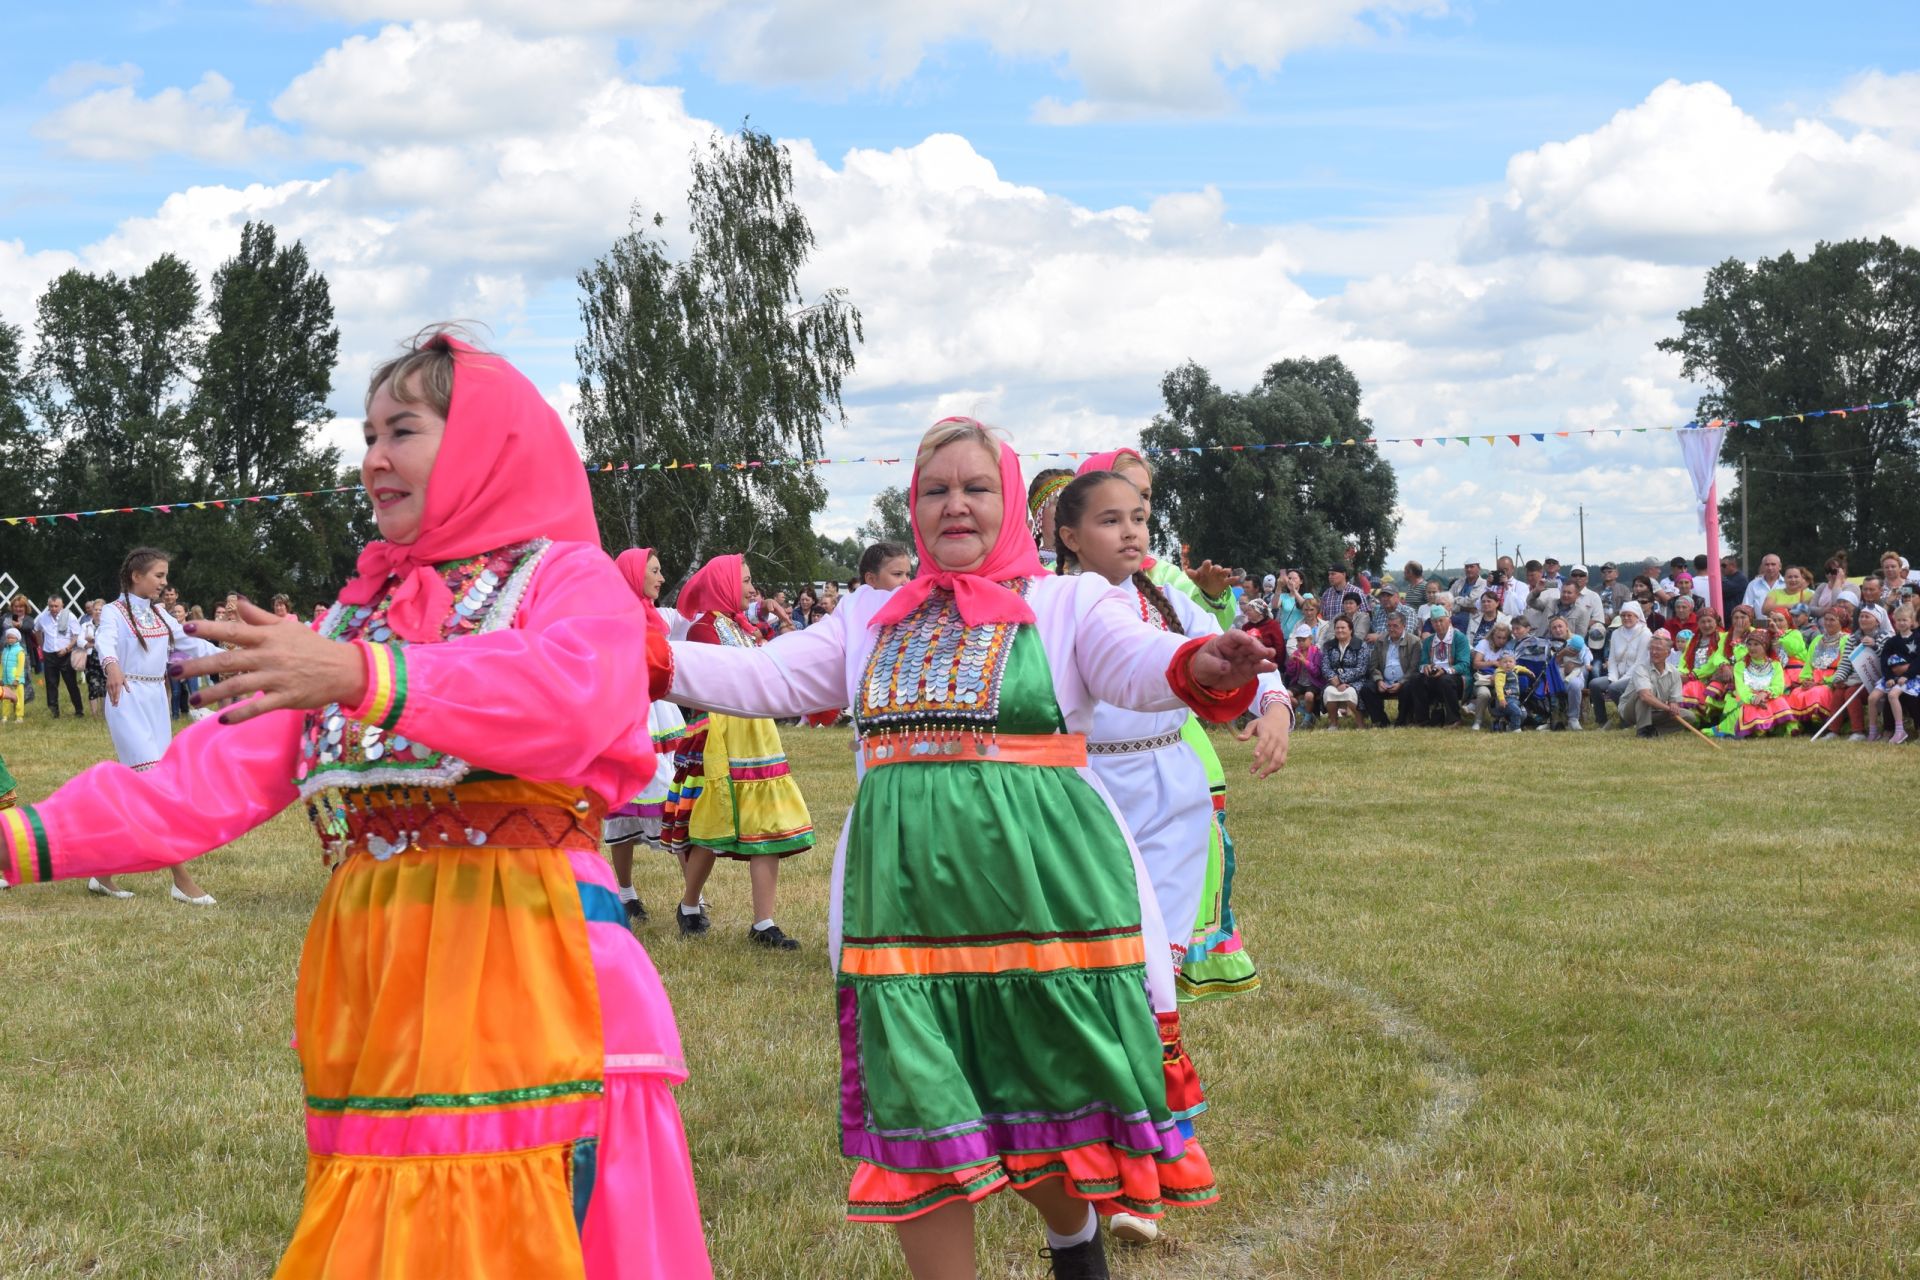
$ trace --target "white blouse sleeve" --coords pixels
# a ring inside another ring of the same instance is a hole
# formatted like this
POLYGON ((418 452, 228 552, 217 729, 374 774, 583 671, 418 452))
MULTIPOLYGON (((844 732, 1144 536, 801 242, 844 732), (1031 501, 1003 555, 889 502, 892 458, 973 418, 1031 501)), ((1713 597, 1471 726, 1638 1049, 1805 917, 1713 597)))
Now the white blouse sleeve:
POLYGON ((848 645, 847 611, 838 609, 819 623, 802 631, 788 631, 764 646, 743 648, 685 641, 672 642, 674 668, 669 698, 676 703, 745 718, 785 718, 844 708, 848 701, 845 670, 848 645))

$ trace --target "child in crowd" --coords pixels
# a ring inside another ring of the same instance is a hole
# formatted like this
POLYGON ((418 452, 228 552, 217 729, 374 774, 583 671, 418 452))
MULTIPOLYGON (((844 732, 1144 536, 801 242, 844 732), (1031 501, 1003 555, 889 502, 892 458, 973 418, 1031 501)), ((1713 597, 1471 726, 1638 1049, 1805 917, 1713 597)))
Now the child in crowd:
POLYGON ((27 657, 20 630, 9 626, 4 633, 4 648, 0 648, 0 722, 4 721, 7 710, 11 708, 16 722, 23 721, 27 682, 29 678, 27 657))
POLYGON ((1321 694, 1327 682, 1321 651, 1315 642, 1313 628, 1303 622, 1294 627, 1292 648, 1287 652, 1284 675, 1286 687, 1294 695, 1296 707, 1300 713, 1301 727, 1310 727, 1315 713, 1319 709, 1321 694))
POLYGON ((1880 722, 1879 709, 1883 702, 1891 714, 1894 730, 1891 740, 1896 745, 1905 742, 1909 736, 1905 723, 1906 704, 1912 704, 1911 709, 1920 713, 1920 667, 1915 659, 1920 657, 1920 639, 1915 636, 1916 614, 1913 605, 1900 605, 1891 614, 1895 632, 1881 646, 1879 657, 1883 678, 1879 686, 1871 692, 1869 708, 1870 737, 1877 737, 1880 722))
MULTIPOLYGON (((1523 726, 1525 717, 1522 695, 1523 680, 1516 651, 1510 643, 1498 655, 1495 662, 1492 687, 1494 703, 1501 708, 1502 720, 1495 720, 1494 732, 1519 731, 1523 726)), ((1516 619, 1516 625, 1525 626, 1523 619, 1516 619)))
POLYGON ((892 591, 905 584, 912 576, 912 558, 907 547, 898 542, 882 541, 870 545, 862 554, 858 568, 862 584, 883 591, 892 591))

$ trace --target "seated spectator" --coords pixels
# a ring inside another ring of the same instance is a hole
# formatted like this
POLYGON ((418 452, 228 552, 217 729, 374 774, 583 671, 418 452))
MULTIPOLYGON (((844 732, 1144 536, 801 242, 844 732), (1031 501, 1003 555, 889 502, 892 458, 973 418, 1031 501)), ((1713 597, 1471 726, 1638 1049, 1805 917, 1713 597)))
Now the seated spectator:
POLYGON ((1523 720, 1511 623, 1503 616, 1473 648, 1473 664, 1475 675, 1473 729, 1478 730, 1489 725, 1498 731, 1519 728, 1523 720), (1502 718, 1496 723, 1492 718, 1496 711, 1502 718))
MULTIPOLYGON (((1800 674, 1788 691, 1788 700, 1805 727, 1814 729, 1838 712, 1842 701, 1841 664, 1854 643, 1849 632, 1853 617, 1852 608, 1843 601, 1836 601, 1821 614, 1822 628, 1804 652, 1800 674)), ((1855 715, 1858 702, 1847 708, 1851 721, 1857 728, 1864 723, 1864 710, 1855 715)), ((1828 733, 1826 738, 1837 739, 1837 734, 1828 733)))
POLYGON ((1675 595, 1669 606, 1669 614, 1661 624, 1660 629, 1666 632, 1677 646, 1684 646, 1692 637, 1698 626, 1697 614, 1698 602, 1691 593, 1682 592, 1675 595))
POLYGON ((1415 703, 1422 713, 1416 722, 1423 724, 1438 723, 1445 728, 1462 725, 1461 706, 1467 682, 1473 674, 1471 647, 1464 632, 1454 628, 1447 606, 1436 604, 1430 607, 1428 622, 1433 631, 1422 640, 1415 703))
POLYGON ((1602 580, 1598 593, 1606 619, 1611 624, 1619 609, 1631 596, 1631 583, 1621 581, 1617 564, 1608 562, 1602 565, 1602 580))
POLYGON ((1424 576, 1423 566, 1417 561, 1408 560, 1403 567, 1402 596, 1404 601, 1417 608, 1425 601, 1428 583, 1424 576))
POLYGON ((1785 579, 1782 573, 1782 562, 1780 556, 1770 553, 1761 558, 1758 574, 1749 580, 1741 602, 1751 606, 1756 617, 1760 616, 1767 597, 1774 590, 1784 588, 1785 579))
POLYGON ((1884 706, 1890 714, 1894 726, 1891 741, 1895 746, 1908 740, 1906 721, 1909 715, 1920 714, 1920 637, 1915 634, 1916 613, 1913 606, 1904 604, 1892 611, 1893 631, 1880 648, 1879 660, 1883 676, 1879 685, 1870 694, 1869 717, 1874 728, 1869 737, 1876 737, 1880 720, 1879 711, 1884 706))
POLYGON ((1302 619, 1301 624, 1309 627, 1312 633, 1315 647, 1323 650, 1330 643, 1332 627, 1331 622, 1321 616, 1319 598, 1315 596, 1305 595, 1301 599, 1302 619))
POLYGON ((1515 619, 1524 614, 1535 588, 1530 584, 1540 576, 1539 561, 1529 561, 1526 579, 1516 578, 1510 571, 1501 578, 1501 587, 1503 599, 1502 612, 1515 619))
POLYGON ((1628 677, 1627 691, 1620 701, 1620 710, 1625 721, 1642 737, 1652 737, 1664 729, 1675 729, 1696 723, 1697 713, 1686 705, 1681 691, 1682 673, 1672 662, 1673 647, 1671 638, 1663 631, 1649 635, 1647 657, 1628 677))
POLYGON ((1287 651, 1284 666, 1284 683, 1294 697, 1296 706, 1301 715, 1301 727, 1311 727, 1314 716, 1321 708, 1321 701, 1327 682, 1322 652, 1315 643, 1311 629, 1303 623, 1294 629, 1292 648, 1287 651))
POLYGON ((1367 680, 1361 690, 1361 707, 1367 719, 1377 727, 1386 727, 1389 722, 1384 708, 1390 698, 1397 702, 1394 724, 1403 728, 1419 722, 1418 688, 1413 682, 1420 664, 1420 639, 1408 631, 1406 617, 1396 610, 1386 614, 1385 633, 1381 640, 1372 646, 1367 680))
POLYGON ((1482 573, 1482 567, 1479 561, 1467 561, 1462 577, 1454 583, 1451 590, 1457 601, 1462 601, 1477 608, 1478 597, 1486 590, 1488 584, 1482 573))
POLYGON ((1580 599, 1584 601, 1595 619, 1604 623, 1610 619, 1611 614, 1597 591, 1593 590, 1590 584, 1588 567, 1582 564, 1575 564, 1568 572, 1568 578, 1576 589, 1580 599))
POLYGON ((1477 612, 1466 628, 1470 643, 1477 645, 1489 635, 1496 625, 1508 625, 1510 636, 1510 618, 1500 610, 1503 598, 1499 591, 1490 589, 1482 592, 1476 603, 1477 612))
POLYGON ((1717 614, 1709 609, 1699 613, 1697 629, 1679 652, 1678 666, 1681 677, 1681 702, 1690 710, 1703 713, 1708 719, 1717 719, 1725 709, 1714 705, 1712 683, 1716 674, 1729 665, 1731 658, 1727 645, 1727 634, 1720 626, 1717 614))
POLYGON ((1381 585, 1376 594, 1377 602, 1372 612, 1372 629, 1367 636, 1369 643, 1376 643, 1385 636, 1387 619, 1396 615, 1401 618, 1404 631, 1417 638, 1420 632, 1419 620, 1413 607, 1401 599, 1397 590, 1391 583, 1381 585))
POLYGON ((1920 591, 1920 576, 1913 572, 1907 559, 1896 552, 1890 550, 1883 553, 1879 561, 1880 573, 1889 597, 1898 600, 1903 598, 1911 599, 1914 593, 1906 590, 1911 586, 1920 591))
POLYGON ((1357 728, 1365 728, 1360 713, 1360 691, 1367 681, 1372 651, 1355 632, 1352 617, 1353 612, 1350 608, 1332 622, 1331 643, 1323 649, 1323 667, 1327 680, 1323 696, 1329 728, 1333 728, 1344 715, 1357 728))
MULTIPOLYGON (((1839 673, 1843 691, 1850 694, 1857 690, 1853 705, 1860 707, 1863 720, 1872 706, 1870 696, 1881 680, 1879 652, 1891 630, 1880 629, 1877 614, 1863 609, 1855 614, 1853 644, 1841 661, 1839 673)), ((1877 739, 1879 727, 1876 716, 1867 733, 1862 731, 1862 723, 1855 720, 1850 707, 1849 716, 1854 730, 1850 736, 1853 741, 1877 739)))
POLYGON ((1674 591, 1672 598, 1668 602, 1669 612, 1683 600, 1688 601, 1694 610, 1704 607, 1708 602, 1705 596, 1696 590, 1696 580, 1689 570, 1677 570, 1673 579, 1674 591))
MULTIPOLYGON (((1858 587, 1859 597, 1856 613, 1872 613, 1876 619, 1879 633, 1883 638, 1893 633, 1883 577, 1877 574, 1865 576, 1858 587)), ((1892 603, 1897 605, 1900 599, 1895 594, 1892 603)))
POLYGON ((1803 566, 1795 565, 1786 568, 1784 583, 1781 587, 1769 590, 1763 601, 1763 612, 1770 616, 1777 607, 1787 608, 1796 626, 1807 613, 1811 606, 1814 595, 1811 572, 1803 566))
POLYGON ((1651 631, 1645 624, 1643 607, 1637 600, 1628 600, 1620 609, 1608 646, 1607 674, 1593 679, 1590 685, 1596 723, 1601 728, 1627 727, 1629 722, 1619 702, 1627 691, 1633 671, 1647 660, 1651 631), (1619 712, 1619 721, 1617 726, 1607 718, 1607 705, 1611 700, 1619 712))
MULTIPOLYGON (((1576 585, 1570 581, 1562 584, 1557 590, 1549 589, 1542 594, 1550 597, 1543 614, 1548 622, 1557 617, 1567 622, 1569 636, 1584 638, 1591 627, 1599 618, 1599 611, 1587 602, 1576 585)), ((1535 618, 1536 625, 1545 625, 1535 618)))
POLYGON ((1772 632, 1767 626, 1757 626, 1747 635, 1744 655, 1735 665, 1728 711, 1714 731, 1722 737, 1788 736, 1798 728, 1798 722, 1785 696, 1786 684, 1784 671, 1776 657, 1772 632))
POLYGON ((1823 580, 1815 591, 1812 604, 1815 614, 1822 617, 1833 604, 1843 602, 1855 607, 1860 603, 1859 593, 1850 581, 1846 553, 1842 550, 1826 561, 1823 567, 1823 580))
POLYGON ((1548 624, 1548 644, 1550 660, 1555 664, 1559 687, 1554 692, 1555 715, 1551 718, 1548 728, 1581 730, 1583 702, 1587 673, 1587 645, 1584 635, 1574 634, 1565 616, 1554 616, 1548 624))
POLYGON ((1359 600, 1364 593, 1350 582, 1347 567, 1341 563, 1329 567, 1327 574, 1328 585, 1319 598, 1322 616, 1329 620, 1339 617, 1344 611, 1344 600, 1348 598, 1359 600))
POLYGON ((1664 616, 1661 612, 1656 597, 1654 580, 1643 574, 1633 578, 1630 589, 1630 599, 1641 607, 1643 621, 1648 627, 1658 629, 1664 622, 1664 616))
POLYGON ((1288 635, 1271 616, 1266 602, 1256 595, 1248 595, 1243 602, 1246 623, 1244 629, 1257 638, 1272 651, 1277 662, 1289 651, 1288 635))
POLYGON ((1358 594, 1344 597, 1341 601, 1342 615, 1347 618, 1357 639, 1365 644, 1372 624, 1371 610, 1363 607, 1362 598, 1358 594))

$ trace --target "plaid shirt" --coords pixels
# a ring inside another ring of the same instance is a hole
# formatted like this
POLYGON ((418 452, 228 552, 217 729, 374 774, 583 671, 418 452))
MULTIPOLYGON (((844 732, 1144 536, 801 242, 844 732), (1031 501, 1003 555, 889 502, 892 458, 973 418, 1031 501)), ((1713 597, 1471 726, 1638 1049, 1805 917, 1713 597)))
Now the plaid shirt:
POLYGON ((1337 618, 1342 615, 1343 600, 1350 596, 1362 601, 1364 611, 1366 598, 1364 593, 1355 585, 1350 582, 1342 587, 1329 587, 1322 592, 1320 598, 1320 606, 1321 616, 1325 619, 1337 618))

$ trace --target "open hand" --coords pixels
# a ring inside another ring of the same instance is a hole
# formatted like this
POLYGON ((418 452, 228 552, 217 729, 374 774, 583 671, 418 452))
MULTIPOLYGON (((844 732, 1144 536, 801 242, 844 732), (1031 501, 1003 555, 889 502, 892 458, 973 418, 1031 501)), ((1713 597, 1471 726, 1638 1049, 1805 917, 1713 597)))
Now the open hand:
POLYGON ((1285 766, 1289 747, 1292 713, 1283 705, 1276 705, 1263 715, 1249 722, 1235 737, 1243 742, 1257 736, 1253 764, 1250 770, 1254 777, 1265 779, 1285 766))
POLYGON ((109 704, 117 707, 126 684, 126 678, 117 661, 105 665, 109 704))
POLYGON ((231 646, 221 653, 170 666, 169 675, 176 679, 220 675, 222 682, 202 689, 191 700, 195 707, 226 706, 221 723, 238 723, 276 709, 317 709, 336 702, 346 706, 356 705, 366 697, 365 663, 357 646, 327 639, 303 626, 288 626, 273 614, 242 600, 239 622, 198 622, 186 624, 189 634, 214 644, 231 646), (230 705, 244 698, 253 698, 241 706, 230 705))
POLYGON ((1188 576, 1208 599, 1219 599, 1227 590, 1231 581, 1231 571, 1227 568, 1219 566, 1209 559, 1202 562, 1200 566, 1186 570, 1188 576))
POLYGON ((1250 634, 1236 629, 1211 637, 1206 644, 1194 652, 1189 669, 1196 684, 1213 689, 1235 689, 1255 679, 1260 674, 1275 670, 1274 653, 1250 634))

